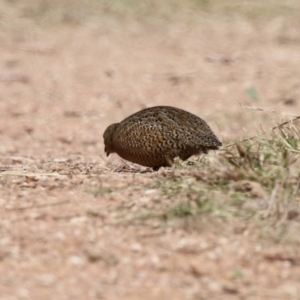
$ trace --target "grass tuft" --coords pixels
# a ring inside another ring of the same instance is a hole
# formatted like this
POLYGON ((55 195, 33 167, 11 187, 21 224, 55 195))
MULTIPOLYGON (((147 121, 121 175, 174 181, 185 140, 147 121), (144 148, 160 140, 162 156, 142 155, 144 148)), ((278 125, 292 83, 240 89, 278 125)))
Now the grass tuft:
POLYGON ((259 222, 269 221, 276 224, 282 224, 290 220, 300 222, 300 158, 299 154, 300 146, 300 129, 294 124, 289 124, 285 127, 279 127, 268 133, 260 133, 253 139, 236 143, 221 150, 218 156, 213 156, 213 160, 201 158, 195 161, 193 167, 183 163, 176 162, 173 170, 162 178, 157 178, 152 187, 160 191, 163 203, 167 203, 163 212, 156 213, 152 212, 151 216, 160 218, 166 221, 177 219, 197 219, 204 215, 221 219, 236 218, 260 220, 259 222))

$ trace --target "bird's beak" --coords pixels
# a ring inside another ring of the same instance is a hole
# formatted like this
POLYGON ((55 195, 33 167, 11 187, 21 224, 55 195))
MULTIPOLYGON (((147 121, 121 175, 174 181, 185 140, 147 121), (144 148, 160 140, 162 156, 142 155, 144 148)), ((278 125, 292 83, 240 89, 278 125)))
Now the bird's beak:
POLYGON ((110 154, 110 152, 108 152, 108 151, 105 146, 104 152, 105 151, 107 158, 110 154))

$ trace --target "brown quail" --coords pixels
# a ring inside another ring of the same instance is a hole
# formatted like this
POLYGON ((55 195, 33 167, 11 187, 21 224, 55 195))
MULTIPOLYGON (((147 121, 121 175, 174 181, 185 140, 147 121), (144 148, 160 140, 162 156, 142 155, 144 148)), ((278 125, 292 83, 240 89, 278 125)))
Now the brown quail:
POLYGON ((121 122, 110 125, 103 134, 106 154, 116 153, 124 159, 138 164, 156 169, 162 166, 171 166, 175 157, 185 160, 191 156, 196 154, 205 153, 209 150, 217 150, 222 144, 215 135, 205 121, 195 115, 183 110, 174 107, 166 106, 157 106, 141 110, 126 118, 121 122))

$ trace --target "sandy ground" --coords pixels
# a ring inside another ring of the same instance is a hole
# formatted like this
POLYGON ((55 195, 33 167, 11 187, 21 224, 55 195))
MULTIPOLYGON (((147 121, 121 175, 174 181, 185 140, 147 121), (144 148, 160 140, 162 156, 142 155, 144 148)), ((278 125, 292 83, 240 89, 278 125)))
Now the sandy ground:
POLYGON ((194 227, 186 223, 162 224, 160 220, 138 218, 148 209, 162 211, 170 204, 152 184, 165 178, 164 172, 145 173, 114 172, 123 162, 117 155, 105 158, 102 134, 106 127, 143 108, 158 105, 171 105, 193 112, 206 120, 223 143, 253 135, 262 128, 266 130, 300 111, 299 56, 300 32, 294 24, 279 16, 258 25, 239 18, 231 20, 211 17, 200 17, 198 22, 190 24, 160 21, 145 23, 128 18, 119 20, 107 18, 104 24, 92 22, 37 26, 35 22, 23 16, 17 2, 7 1, 3 8, 7 9, 0 36, 0 172, 0 300, 29 299, 290 299, 300 299, 300 276, 299 231, 292 232, 293 242, 281 243, 264 235, 248 220, 233 219, 224 223, 221 219, 202 216, 194 227), (260 112, 244 106, 257 107, 277 112, 260 112), (19 15, 19 22, 8 19, 19 15))

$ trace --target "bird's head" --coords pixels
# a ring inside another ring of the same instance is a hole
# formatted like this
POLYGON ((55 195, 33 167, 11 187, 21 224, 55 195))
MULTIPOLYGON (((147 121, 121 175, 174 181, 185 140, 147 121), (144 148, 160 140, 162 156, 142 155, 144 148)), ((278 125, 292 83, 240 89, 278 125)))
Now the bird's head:
POLYGON ((110 153, 114 153, 115 151, 113 145, 113 135, 116 129, 119 124, 120 123, 114 123, 107 127, 107 129, 105 130, 103 135, 105 148, 104 149, 105 152, 108 157, 110 153))

